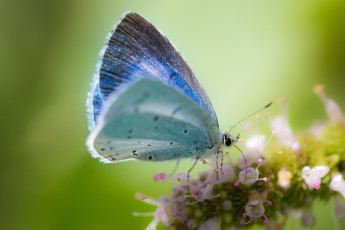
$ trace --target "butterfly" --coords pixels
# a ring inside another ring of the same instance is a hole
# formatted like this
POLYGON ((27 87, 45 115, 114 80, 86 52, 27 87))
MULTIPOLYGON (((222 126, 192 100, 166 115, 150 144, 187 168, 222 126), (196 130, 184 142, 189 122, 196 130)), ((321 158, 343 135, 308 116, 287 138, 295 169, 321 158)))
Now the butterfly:
POLYGON ((189 158, 201 159, 222 152, 223 146, 233 146, 238 140, 240 136, 233 136, 226 132, 220 131, 217 117, 208 96, 189 66, 178 51, 160 31, 141 16, 132 12, 127 12, 109 34, 106 44, 100 53, 101 58, 88 100, 89 122, 90 134, 86 143, 94 157, 100 158, 104 162, 118 162, 132 159, 154 161, 162 161, 174 159, 189 158))

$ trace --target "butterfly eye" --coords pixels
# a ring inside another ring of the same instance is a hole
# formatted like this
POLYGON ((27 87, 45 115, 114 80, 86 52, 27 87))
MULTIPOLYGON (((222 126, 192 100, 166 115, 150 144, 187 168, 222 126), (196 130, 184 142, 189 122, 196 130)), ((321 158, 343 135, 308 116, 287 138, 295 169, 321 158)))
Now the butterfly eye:
POLYGON ((232 143, 232 141, 230 137, 226 134, 224 134, 223 138, 223 142, 226 146, 230 146, 232 143))
POLYGON ((225 140, 225 142, 226 146, 230 146, 232 142, 230 138, 228 136, 225 140))

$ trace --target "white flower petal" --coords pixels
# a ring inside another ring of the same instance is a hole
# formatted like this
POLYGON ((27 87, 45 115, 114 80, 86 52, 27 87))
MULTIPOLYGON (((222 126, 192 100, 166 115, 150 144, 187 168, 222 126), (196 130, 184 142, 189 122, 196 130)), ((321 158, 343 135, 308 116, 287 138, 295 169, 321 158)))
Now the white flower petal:
POLYGON ((160 220, 156 218, 154 218, 154 220, 149 224, 150 225, 146 227, 145 230, 156 230, 157 225, 159 224, 160 220))
POLYGON ((326 105, 326 110, 330 118, 330 119, 334 120, 338 122, 343 122, 343 115, 341 110, 337 103, 333 100, 331 99, 327 99, 326 102, 325 107, 326 105))
POLYGON ((309 129, 309 130, 316 138, 321 139, 325 128, 325 123, 323 122, 317 121, 319 122, 315 122, 309 129))
POLYGON ((296 142, 293 142, 291 147, 294 152, 297 152, 301 150, 301 145, 298 141, 294 141, 296 142))
POLYGON ((323 166, 319 165, 321 166, 316 166, 313 168, 312 169, 308 166, 303 167, 302 172, 302 177, 305 181, 308 186, 317 189, 317 190, 320 189, 321 182, 321 178, 322 178, 327 175, 327 174, 329 171, 329 167, 327 166, 323 166))
POLYGON ((283 168, 279 170, 278 175, 278 184, 284 189, 288 189, 290 186, 291 182, 292 174, 291 172, 286 170, 283 168))
POLYGON ((341 174, 337 174, 333 176, 331 181, 330 183, 330 187, 331 189, 340 193, 345 197, 345 182, 341 174))
POLYGON ((311 172, 311 168, 309 166, 305 166, 304 168, 303 166, 302 172, 302 176, 310 173, 311 172))
POLYGON ((314 169, 316 173, 318 173, 319 178, 323 178, 324 177, 328 174, 329 170, 330 170, 328 166, 316 166, 312 169, 314 172, 314 169))
POLYGON ((265 135, 261 135, 257 134, 246 140, 245 145, 247 147, 248 151, 255 153, 260 153, 261 155, 265 147, 265 143, 266 137, 265 135))
POLYGON ((283 145, 290 148, 296 147, 295 141, 296 143, 297 139, 293 131, 288 122, 287 118, 283 116, 276 116, 271 123, 271 128, 275 133, 283 145))

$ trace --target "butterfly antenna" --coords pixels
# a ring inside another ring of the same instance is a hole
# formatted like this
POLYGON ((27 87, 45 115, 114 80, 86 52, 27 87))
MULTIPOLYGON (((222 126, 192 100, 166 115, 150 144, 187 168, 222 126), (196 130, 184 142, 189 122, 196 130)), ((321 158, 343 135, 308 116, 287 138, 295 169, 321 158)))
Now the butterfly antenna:
POLYGON ((263 107, 256 111, 251 114, 250 114, 239 121, 234 125, 232 127, 229 131, 229 133, 240 123, 250 117, 256 114, 266 108, 267 108, 272 105, 273 101, 271 101, 263 107))

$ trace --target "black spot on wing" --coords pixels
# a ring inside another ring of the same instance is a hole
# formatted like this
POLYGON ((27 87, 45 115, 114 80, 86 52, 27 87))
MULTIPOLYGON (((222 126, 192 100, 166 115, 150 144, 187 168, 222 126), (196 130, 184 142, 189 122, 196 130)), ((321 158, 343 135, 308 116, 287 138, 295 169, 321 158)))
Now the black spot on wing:
POLYGON ((135 105, 139 105, 143 103, 150 97, 150 93, 148 92, 144 92, 142 96, 134 101, 133 104, 135 105))
POLYGON ((171 116, 174 116, 178 111, 182 110, 182 107, 178 106, 180 107, 175 108, 172 113, 171 116))

